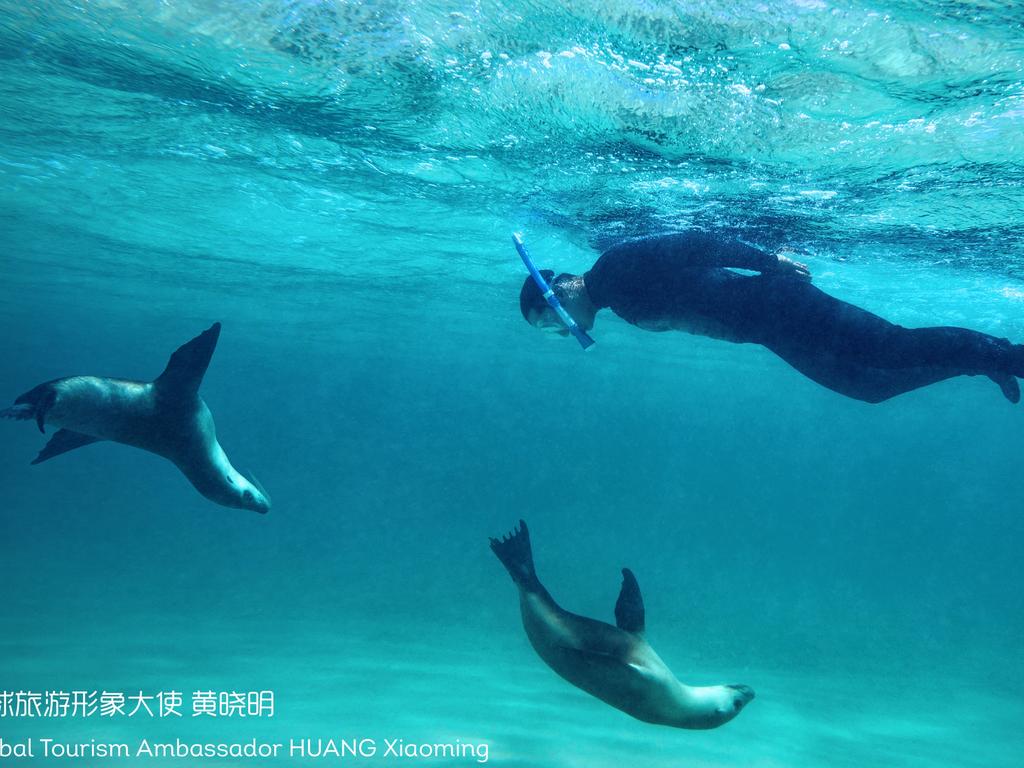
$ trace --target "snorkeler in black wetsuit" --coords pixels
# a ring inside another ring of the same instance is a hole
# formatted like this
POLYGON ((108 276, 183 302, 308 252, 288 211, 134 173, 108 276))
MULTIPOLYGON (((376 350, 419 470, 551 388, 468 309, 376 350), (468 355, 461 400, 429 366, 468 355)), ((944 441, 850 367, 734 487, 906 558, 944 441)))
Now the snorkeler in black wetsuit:
MULTIPOLYGON (((873 403, 959 375, 986 375, 999 385, 1005 397, 1015 404, 1021 397, 1017 377, 1024 377, 1024 346, 975 331, 956 327, 904 328, 827 294, 811 285, 806 266, 741 243, 703 234, 685 233, 626 242, 612 247, 582 276, 542 271, 560 301, 582 328, 590 330, 598 310, 608 308, 631 324, 652 331, 678 330, 739 343, 760 343, 806 376, 835 392, 873 403), (759 272, 749 276, 733 272, 729 268, 759 272)), ((567 331, 532 279, 527 278, 519 297, 524 318, 536 327, 567 331)))

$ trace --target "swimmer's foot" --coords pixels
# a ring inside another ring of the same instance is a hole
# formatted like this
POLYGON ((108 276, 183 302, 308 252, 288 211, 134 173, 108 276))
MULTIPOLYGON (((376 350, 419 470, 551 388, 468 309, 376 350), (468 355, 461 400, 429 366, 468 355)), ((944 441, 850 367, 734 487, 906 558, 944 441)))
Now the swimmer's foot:
POLYGON ((1021 393, 1018 381, 1013 375, 1006 373, 999 373, 995 374, 989 374, 989 378, 999 386, 1006 399, 1015 404, 1019 402, 1021 397, 1021 393))
POLYGON ((1015 376, 1024 377, 1024 344, 1015 344, 1009 343, 1007 364, 1004 366, 1015 376))

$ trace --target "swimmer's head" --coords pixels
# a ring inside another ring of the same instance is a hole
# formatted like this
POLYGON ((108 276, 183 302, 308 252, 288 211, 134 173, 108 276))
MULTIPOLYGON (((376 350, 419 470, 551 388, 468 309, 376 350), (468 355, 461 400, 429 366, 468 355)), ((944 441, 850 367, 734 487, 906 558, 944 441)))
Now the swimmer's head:
MULTIPOLYGON (((536 282, 530 277, 526 277, 520 295, 520 309, 525 320, 535 327, 561 335, 568 335, 569 331, 549 305, 536 282)), ((549 284, 558 296, 558 292, 555 286, 555 274, 553 270, 540 270, 541 277, 549 284)))
MULTIPOLYGON (((540 270, 541 275, 564 307, 583 330, 592 329, 594 320, 594 310, 584 287, 582 277, 566 273, 556 276, 552 270, 540 270)), ((520 309, 525 320, 533 326, 545 331, 562 336, 568 336, 570 331, 550 306, 536 283, 531 277, 526 277, 520 295, 520 309)))

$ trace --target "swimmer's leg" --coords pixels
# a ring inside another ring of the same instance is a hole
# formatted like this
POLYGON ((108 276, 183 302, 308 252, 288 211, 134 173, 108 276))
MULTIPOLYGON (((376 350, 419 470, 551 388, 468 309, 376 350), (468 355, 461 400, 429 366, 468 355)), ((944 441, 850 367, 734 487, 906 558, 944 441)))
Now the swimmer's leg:
MULTIPOLYGON (((868 402, 877 403, 898 395, 948 379, 963 375, 959 371, 943 368, 924 368, 882 369, 862 369, 851 378, 853 385, 866 395, 861 398, 868 402)), ((1016 378, 1008 374, 988 375, 1000 388, 1005 398, 1014 405, 1020 401, 1021 391, 1016 378)))
MULTIPOLYGON (((833 391, 855 399, 870 403, 879 403, 901 394, 964 374, 960 370, 936 366, 922 366, 898 368, 880 368, 864 365, 858 361, 840 357, 830 352, 824 353, 799 349, 780 349, 773 346, 772 350, 794 368, 812 380, 833 391)), ((1020 400, 1020 391, 1016 381, 1011 375, 997 379, 993 376, 993 380, 1000 385, 1006 398, 1014 403, 1020 400)))
POLYGON ((955 375, 985 375, 995 382, 1009 401, 1015 403, 1020 400, 1020 389, 1015 377, 1024 376, 1024 345, 1014 345, 1006 339, 959 327, 933 327, 914 329, 892 326, 885 344, 866 357, 872 362, 895 372, 905 367, 935 367, 953 370, 955 375))
POLYGON ((1006 374, 1024 378, 1024 345, 1014 345, 1008 340, 965 328, 953 327, 932 327, 909 329, 893 325, 874 349, 861 350, 865 361, 878 367, 891 368, 922 366, 936 366, 957 369, 964 375, 993 375, 1006 374))
POLYGON ((993 380, 1008 400, 1015 403, 1020 399, 1019 386, 1014 377, 1024 377, 1024 345, 1015 345, 1004 339, 968 329, 955 327, 933 327, 909 329, 891 323, 846 304, 826 333, 819 332, 796 343, 785 341, 767 345, 792 365, 820 383, 859 399, 875 402, 958 375, 984 375, 993 380))
POLYGON ((748 339, 767 346, 805 375, 833 390, 861 400, 876 403, 907 391, 960 375, 983 375, 992 379, 1012 403, 1021 398, 1015 377, 1024 377, 1024 346, 966 328, 951 327, 905 328, 854 305, 838 300, 803 282, 768 280, 762 277, 729 283, 743 293, 733 297, 735 305, 747 312, 748 339))

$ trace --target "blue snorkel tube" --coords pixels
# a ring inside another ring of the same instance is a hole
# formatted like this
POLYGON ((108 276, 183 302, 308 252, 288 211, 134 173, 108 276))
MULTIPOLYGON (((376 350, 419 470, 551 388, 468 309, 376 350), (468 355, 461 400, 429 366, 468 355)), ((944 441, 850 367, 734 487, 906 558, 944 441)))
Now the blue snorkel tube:
POLYGON ((578 325, 568 312, 563 307, 551 288, 543 278, 526 249, 522 239, 518 233, 514 233, 512 237, 516 249, 523 262, 547 303, 555 312, 585 351, 595 344, 594 340, 582 329, 578 325))

